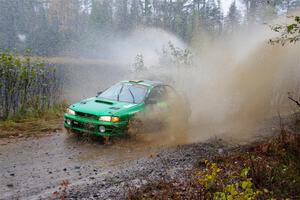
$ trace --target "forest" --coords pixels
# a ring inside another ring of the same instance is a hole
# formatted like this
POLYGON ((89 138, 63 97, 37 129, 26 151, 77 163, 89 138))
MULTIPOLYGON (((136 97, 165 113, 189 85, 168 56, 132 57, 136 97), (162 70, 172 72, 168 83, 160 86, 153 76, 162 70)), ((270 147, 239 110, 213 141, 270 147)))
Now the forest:
MULTIPOLYGON (((136 29, 146 27, 153 27, 160 28, 174 34, 187 43, 193 43, 196 34, 197 38, 214 39, 228 34, 232 34, 242 26, 267 23, 279 15, 287 14, 299 6, 300 2, 296 0, 239 0, 231 1, 209 0, 91 0, 70 0, 66 1, 56 0, 9 0, 11 1, 0 0, 0 48, 14 50, 21 52, 28 48, 32 49, 33 54, 47 56, 63 55, 74 56, 74 52, 78 48, 91 48, 95 41, 101 41, 120 36, 126 36, 136 29), (224 9, 227 5, 228 9, 224 9), (89 38, 89 42, 85 41, 89 38)), ((95 44, 101 46, 101 42, 95 44)))

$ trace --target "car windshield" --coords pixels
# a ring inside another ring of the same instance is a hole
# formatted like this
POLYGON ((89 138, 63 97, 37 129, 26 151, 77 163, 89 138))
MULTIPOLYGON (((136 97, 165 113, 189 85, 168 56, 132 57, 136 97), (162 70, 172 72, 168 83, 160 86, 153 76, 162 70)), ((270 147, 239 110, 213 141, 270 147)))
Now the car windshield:
POLYGON ((119 101, 124 102, 135 103, 139 103, 143 101, 147 93, 147 87, 145 86, 135 84, 127 83, 119 83, 109 88, 102 93, 97 97, 99 97, 111 100, 119 101))

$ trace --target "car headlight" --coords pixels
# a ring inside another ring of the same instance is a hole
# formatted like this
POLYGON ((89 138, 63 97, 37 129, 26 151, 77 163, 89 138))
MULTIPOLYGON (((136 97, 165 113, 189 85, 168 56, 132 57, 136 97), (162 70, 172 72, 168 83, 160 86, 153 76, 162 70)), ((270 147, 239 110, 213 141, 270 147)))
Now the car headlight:
POLYGON ((67 113, 71 115, 75 115, 75 111, 74 111, 69 108, 67 108, 67 113))
POLYGON ((110 122, 119 122, 120 120, 120 118, 118 117, 106 116, 102 116, 98 119, 101 121, 110 122))
POLYGON ((102 116, 98 119, 101 121, 110 122, 112 117, 110 116, 102 116))

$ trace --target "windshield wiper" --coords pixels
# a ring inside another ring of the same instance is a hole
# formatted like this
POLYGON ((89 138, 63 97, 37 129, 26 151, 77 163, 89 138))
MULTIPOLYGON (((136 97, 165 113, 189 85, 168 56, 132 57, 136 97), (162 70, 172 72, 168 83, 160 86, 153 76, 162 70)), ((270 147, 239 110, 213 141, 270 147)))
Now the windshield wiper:
POLYGON ((131 90, 130 89, 129 87, 128 89, 132 97, 133 101, 134 104, 135 102, 135 98, 131 90))

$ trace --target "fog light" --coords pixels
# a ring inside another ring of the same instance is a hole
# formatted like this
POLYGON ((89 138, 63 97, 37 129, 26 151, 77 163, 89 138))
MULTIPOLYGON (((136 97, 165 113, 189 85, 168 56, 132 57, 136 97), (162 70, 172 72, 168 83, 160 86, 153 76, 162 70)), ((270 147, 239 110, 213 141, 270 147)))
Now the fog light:
POLYGON ((104 126, 99 126, 99 131, 102 133, 106 131, 104 130, 106 130, 104 126))
POLYGON ((69 125, 71 125, 71 120, 70 119, 66 119, 66 123, 69 125))

